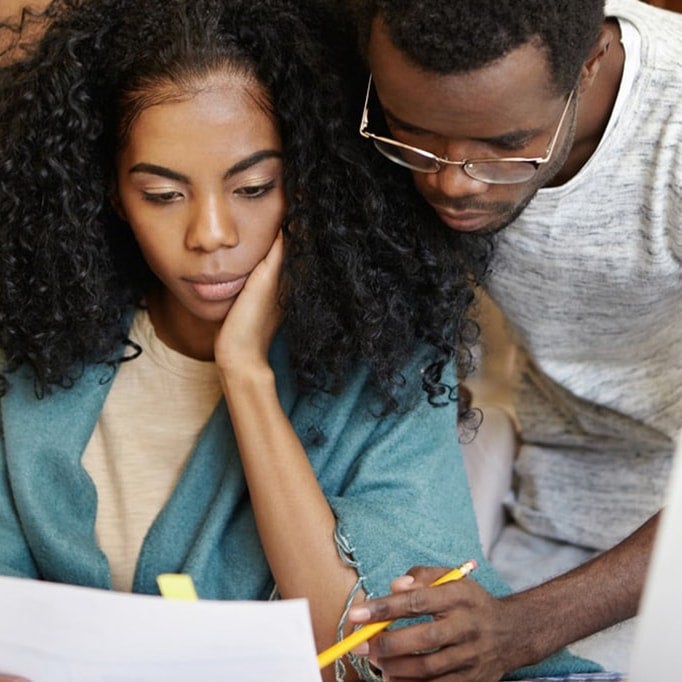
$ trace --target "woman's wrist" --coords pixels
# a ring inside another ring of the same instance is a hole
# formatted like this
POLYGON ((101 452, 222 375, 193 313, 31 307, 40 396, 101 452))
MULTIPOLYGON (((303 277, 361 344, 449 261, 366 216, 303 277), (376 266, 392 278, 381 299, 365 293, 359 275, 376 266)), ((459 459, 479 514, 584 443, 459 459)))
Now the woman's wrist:
POLYGON ((268 362, 234 362, 227 365, 219 365, 218 368, 224 392, 229 399, 230 395, 238 391, 240 396, 245 397, 251 389, 260 395, 270 387, 274 390, 275 386, 275 374, 268 362))

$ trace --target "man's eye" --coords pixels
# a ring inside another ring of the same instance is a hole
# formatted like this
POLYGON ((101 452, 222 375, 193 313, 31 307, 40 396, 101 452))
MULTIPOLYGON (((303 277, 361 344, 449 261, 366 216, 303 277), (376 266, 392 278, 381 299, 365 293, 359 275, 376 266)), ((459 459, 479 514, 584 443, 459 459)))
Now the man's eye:
POLYGON ((183 195, 179 192, 175 191, 168 191, 159 193, 149 192, 143 192, 143 197, 147 202, 162 204, 171 203, 181 199, 183 195))

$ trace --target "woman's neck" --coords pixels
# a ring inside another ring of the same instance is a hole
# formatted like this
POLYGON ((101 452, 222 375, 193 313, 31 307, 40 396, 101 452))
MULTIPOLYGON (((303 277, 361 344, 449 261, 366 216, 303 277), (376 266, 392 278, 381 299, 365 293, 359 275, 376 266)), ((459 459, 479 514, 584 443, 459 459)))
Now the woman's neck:
POLYGON ((202 320, 192 315, 172 296, 164 289, 155 289, 148 294, 146 301, 150 319, 157 337, 170 348, 188 357, 203 361, 214 361, 214 338, 219 326, 217 323, 202 320))

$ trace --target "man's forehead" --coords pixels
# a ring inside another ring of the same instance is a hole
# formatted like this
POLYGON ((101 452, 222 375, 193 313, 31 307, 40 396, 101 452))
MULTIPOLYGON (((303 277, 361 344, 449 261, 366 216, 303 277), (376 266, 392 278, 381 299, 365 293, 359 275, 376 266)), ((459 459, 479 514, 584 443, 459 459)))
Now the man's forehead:
POLYGON ((509 51, 498 58, 478 68, 471 70, 435 71, 423 66, 414 60, 392 42, 388 28, 378 14, 372 21, 368 45, 368 59, 373 73, 377 74, 378 70, 391 71, 404 71, 420 73, 427 81, 436 80, 440 77, 453 76, 463 84, 474 83, 482 80, 492 85, 500 86, 508 82, 520 84, 531 79, 539 87, 554 91, 555 86, 547 51, 538 40, 530 40, 509 51))
POLYGON ((531 43, 527 43, 487 66, 467 73, 441 74, 426 70, 417 65, 393 45, 382 22, 377 19, 373 23, 368 52, 369 63, 381 103, 395 119, 428 131, 443 133, 450 127, 465 127, 486 138, 492 131, 488 122, 495 121, 495 135, 521 128, 531 129, 546 122, 545 110, 555 108, 557 100, 545 51, 531 43))

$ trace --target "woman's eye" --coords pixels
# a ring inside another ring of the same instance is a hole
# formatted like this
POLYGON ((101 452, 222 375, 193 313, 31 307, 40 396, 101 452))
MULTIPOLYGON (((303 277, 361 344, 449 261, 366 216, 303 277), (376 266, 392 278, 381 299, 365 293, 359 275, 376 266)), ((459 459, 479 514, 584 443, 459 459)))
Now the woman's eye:
POLYGON ((143 199, 152 203, 163 204, 172 203, 181 199, 183 196, 180 192, 174 191, 168 191, 164 192, 143 192, 143 199))
POLYGON ((268 183, 250 186, 245 186, 235 190, 235 194, 251 199, 260 197, 262 196, 274 188, 276 183, 273 180, 268 183))

